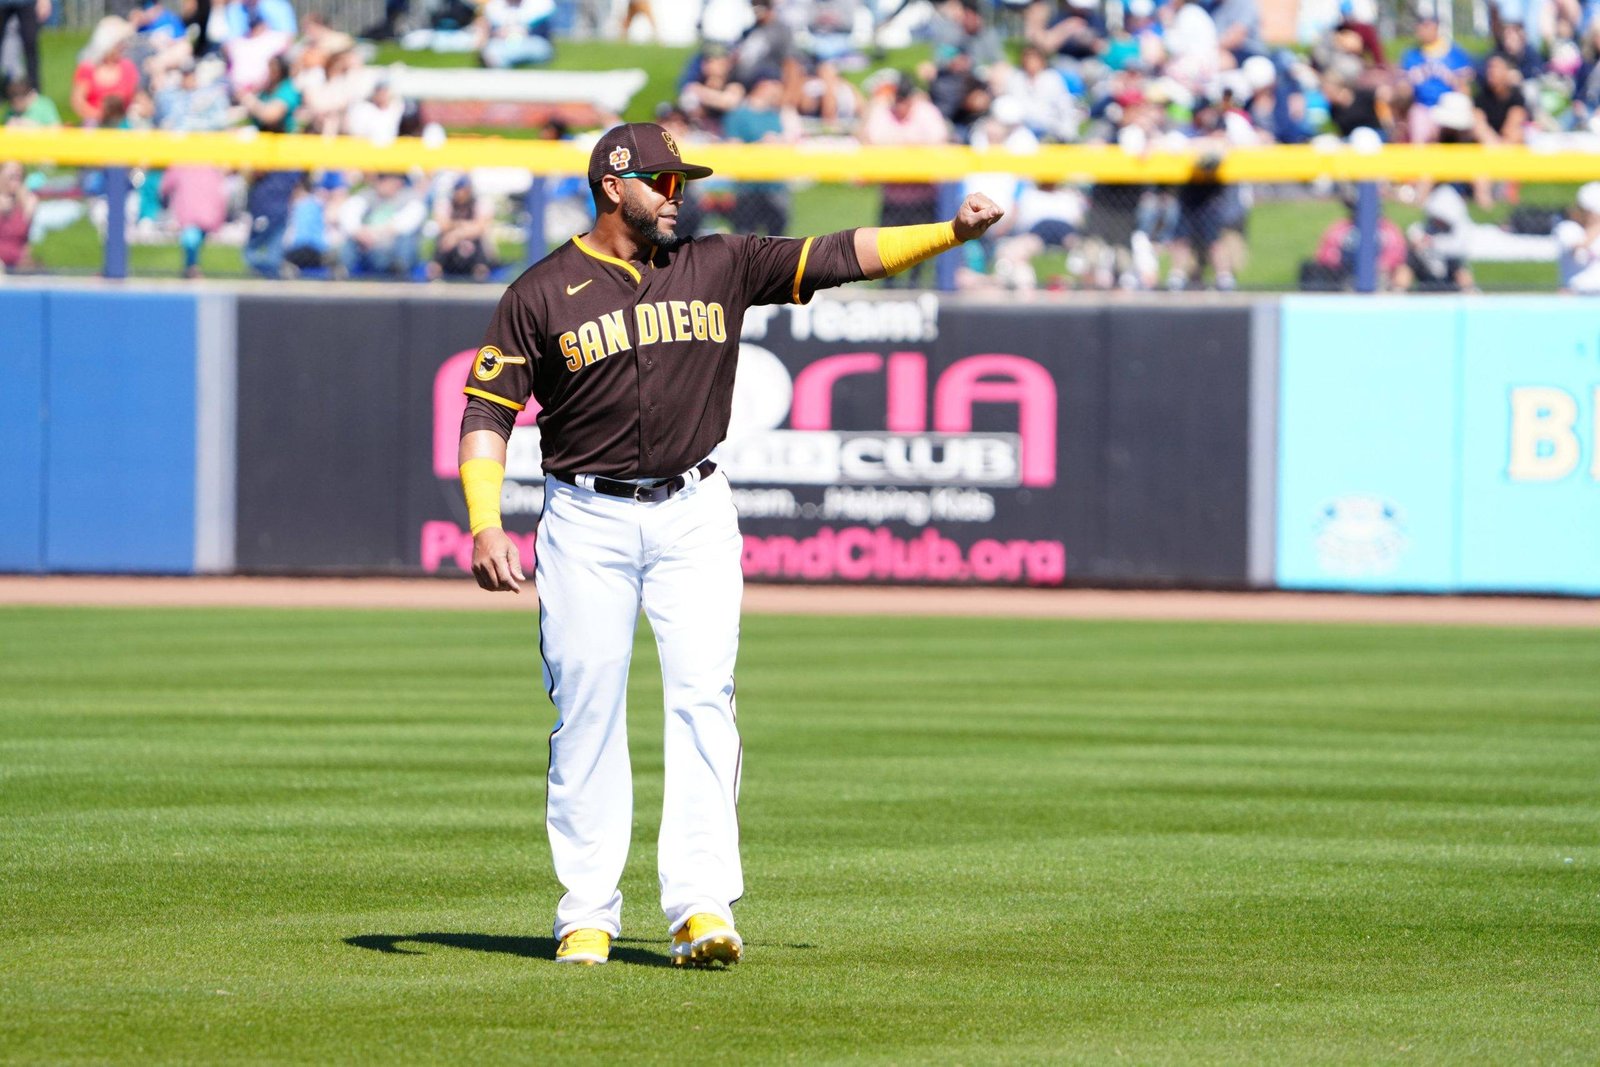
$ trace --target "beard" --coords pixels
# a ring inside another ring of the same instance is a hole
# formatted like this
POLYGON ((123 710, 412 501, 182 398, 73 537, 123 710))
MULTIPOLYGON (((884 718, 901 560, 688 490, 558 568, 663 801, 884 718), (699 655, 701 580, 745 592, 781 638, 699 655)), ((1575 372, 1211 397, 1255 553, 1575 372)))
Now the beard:
POLYGON ((639 199, 630 194, 625 193, 621 206, 621 215, 640 240, 661 250, 670 251, 687 241, 686 237, 675 232, 665 232, 659 228, 656 219, 639 199))

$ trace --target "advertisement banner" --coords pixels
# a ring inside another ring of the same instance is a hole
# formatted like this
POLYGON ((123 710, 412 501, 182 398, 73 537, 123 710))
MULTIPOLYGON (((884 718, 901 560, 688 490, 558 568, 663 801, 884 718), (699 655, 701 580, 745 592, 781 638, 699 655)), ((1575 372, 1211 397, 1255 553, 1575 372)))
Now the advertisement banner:
POLYGON ((1568 300, 1529 298, 1467 303, 1462 334, 1461 583, 1464 589, 1545 591, 1600 595, 1600 316, 1590 304, 1568 300))
POLYGON ((1343 298, 1285 298, 1281 308, 1277 584, 1283 588, 1436 591, 1453 588, 1458 580, 1455 514, 1458 487, 1456 371, 1461 317, 1456 303, 1365 297, 1358 307, 1343 298))
MULTIPOLYGON (((732 483, 744 533, 746 577, 762 581, 1054 585, 1071 581, 1244 583, 1249 310, 981 306, 920 294, 875 294, 856 299, 820 296, 809 306, 752 309, 745 321, 730 434, 713 456, 732 483)), ((459 572, 470 565, 471 540, 457 474, 457 446, 467 378, 497 292, 406 301, 241 297, 238 563, 242 570, 459 572)), ((511 439, 501 506, 505 527, 531 561, 544 492, 536 403, 528 404, 511 439)))
MULTIPOLYGON (((943 302, 933 293, 900 298, 819 296, 811 305, 752 309, 745 321, 730 433, 713 457, 731 481, 744 532, 746 577, 763 581, 1056 585, 1072 580, 1242 581, 1245 570, 1245 421, 1248 313, 1215 308, 1172 316, 1130 309, 986 307, 943 302)), ((472 549, 456 478, 456 446, 465 379, 476 349, 466 346, 439 359, 432 372, 434 514, 416 516, 421 570, 464 569, 472 549)), ((529 553, 543 494, 535 405, 529 404, 512 438, 502 508, 508 530, 529 553)))

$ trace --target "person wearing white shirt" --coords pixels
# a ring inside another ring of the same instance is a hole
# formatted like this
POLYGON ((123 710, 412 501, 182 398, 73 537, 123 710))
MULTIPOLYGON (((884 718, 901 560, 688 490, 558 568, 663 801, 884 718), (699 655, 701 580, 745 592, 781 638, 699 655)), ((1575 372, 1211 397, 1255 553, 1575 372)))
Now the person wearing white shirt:
POLYGON ((345 201, 338 213, 338 227, 344 237, 340 263, 346 274, 387 274, 402 278, 409 278, 418 261, 420 231, 426 220, 426 208, 421 197, 412 189, 405 175, 388 172, 376 175, 365 189, 345 201))
POLYGON ((1579 188, 1577 197, 1578 218, 1564 221, 1555 228, 1560 276, 1560 288, 1565 292, 1588 295, 1600 295, 1600 182, 1590 182, 1579 188))

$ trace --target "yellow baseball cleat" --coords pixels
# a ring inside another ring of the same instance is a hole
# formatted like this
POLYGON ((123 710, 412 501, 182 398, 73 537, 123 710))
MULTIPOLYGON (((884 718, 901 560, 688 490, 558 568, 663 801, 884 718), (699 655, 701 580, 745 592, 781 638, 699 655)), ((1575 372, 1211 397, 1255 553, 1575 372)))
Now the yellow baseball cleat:
POLYGON ((603 930, 586 928, 572 931, 562 938, 555 955, 556 962, 592 965, 604 964, 608 961, 611 935, 603 930))
POLYGON ((708 966, 719 963, 727 967, 738 963, 742 957, 743 940, 733 926, 719 916, 709 913, 697 913, 689 918, 673 935, 671 957, 674 965, 708 966))

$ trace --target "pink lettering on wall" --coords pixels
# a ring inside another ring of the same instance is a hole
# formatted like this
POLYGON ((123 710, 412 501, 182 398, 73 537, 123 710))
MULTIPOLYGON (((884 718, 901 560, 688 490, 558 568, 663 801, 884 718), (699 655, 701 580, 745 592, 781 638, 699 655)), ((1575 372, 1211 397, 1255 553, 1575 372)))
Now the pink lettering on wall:
POLYGON ((800 371, 795 378, 791 414, 791 428, 797 430, 826 430, 832 428, 832 402, 834 385, 843 377, 877 372, 883 365, 883 357, 877 353, 860 352, 834 355, 813 362, 800 371))
MULTIPOLYGON (((420 558, 422 569, 428 573, 436 573, 447 563, 451 563, 462 572, 471 572, 473 545, 473 538, 469 530, 463 529, 451 521, 425 521, 420 532, 420 558)), ((532 575, 534 566, 536 537, 534 533, 523 534, 507 531, 507 536, 517 547, 524 573, 532 575)))
MULTIPOLYGON (((1021 438, 1021 481, 1024 486, 1041 487, 1055 485, 1058 396, 1052 374, 1039 363, 1021 356, 995 353, 969 356, 954 363, 941 374, 934 388, 933 430, 943 433, 971 433, 974 405, 981 403, 1014 404, 1017 408, 1018 432, 1021 438)), ((883 356, 869 351, 830 355, 808 365, 796 375, 790 419, 791 429, 809 431, 834 429, 832 403, 836 386, 844 377, 885 372, 887 389, 886 429, 893 433, 916 434, 928 431, 928 357, 922 352, 902 351, 883 356)))
POLYGON ((1052 376, 1042 365, 1023 357, 1005 354, 979 354, 957 361, 942 374, 936 386, 934 402, 934 429, 943 433, 971 432, 973 421, 973 406, 977 403, 1008 403, 1017 405, 1019 433, 1022 439, 1022 484, 1026 486, 1052 486, 1056 480, 1057 391, 1052 376))
POLYGON ((849 526, 837 530, 825 526, 809 537, 744 535, 741 565, 748 578, 800 578, 812 580, 935 582, 945 583, 982 582, 1053 586, 1063 584, 1067 571, 1066 548, 1060 541, 980 539, 967 549, 930 528, 911 538, 901 538, 885 527, 849 526))
POLYGON ((921 433, 927 430, 927 357, 920 352, 894 352, 888 357, 887 372, 888 393, 887 398, 886 428, 893 433, 921 433))
MULTIPOLYGON (((456 478, 458 470, 458 447, 461 420, 468 398, 462 390, 468 381, 471 366, 477 355, 477 348, 456 353, 444 361, 436 373, 433 391, 433 467, 436 477, 456 478)), ((540 406, 530 397, 526 409, 518 414, 516 425, 534 424, 540 406)))

